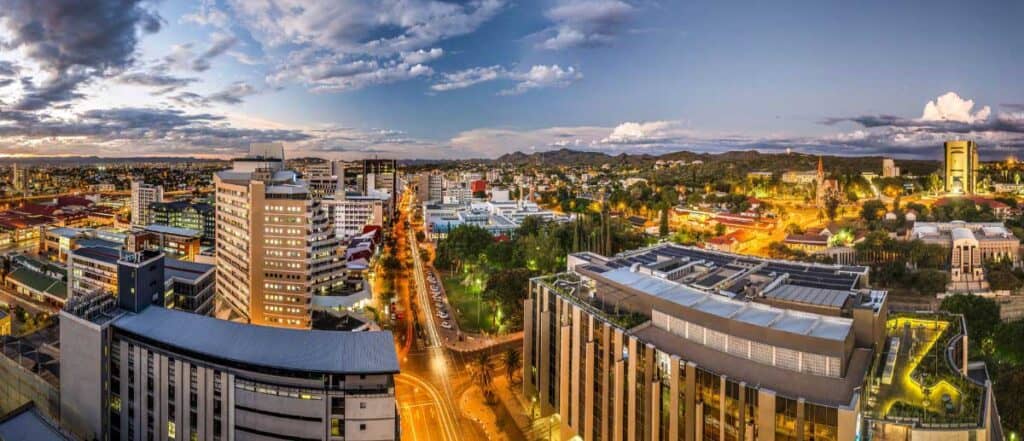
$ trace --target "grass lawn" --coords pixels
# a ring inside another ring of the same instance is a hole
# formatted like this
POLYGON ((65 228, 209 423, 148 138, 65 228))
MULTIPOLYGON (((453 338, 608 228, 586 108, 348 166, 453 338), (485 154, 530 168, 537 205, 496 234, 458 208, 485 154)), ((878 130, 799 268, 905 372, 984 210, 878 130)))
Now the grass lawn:
POLYGON ((470 292, 470 287, 461 285, 462 277, 443 276, 442 280, 449 303, 458 323, 460 330, 467 333, 478 333, 485 332, 494 334, 497 330, 493 318, 494 310, 490 304, 482 301, 478 302, 479 294, 470 292))

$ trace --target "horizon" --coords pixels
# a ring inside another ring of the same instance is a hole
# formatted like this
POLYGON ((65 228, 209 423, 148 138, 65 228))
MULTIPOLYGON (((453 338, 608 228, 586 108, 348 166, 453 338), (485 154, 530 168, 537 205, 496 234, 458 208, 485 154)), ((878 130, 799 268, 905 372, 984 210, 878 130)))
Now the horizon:
POLYGON ((463 3, 417 0, 395 8, 388 2, 355 2, 196 0, 181 2, 90 0, 78 6, 43 0, 11 3, 0 14, 0 155, 141 157, 161 154, 227 158, 243 153, 252 142, 283 142, 291 155, 347 159, 374 156, 402 159, 496 158, 505 153, 550 151, 565 147, 611 154, 661 154, 682 150, 708 153, 739 150, 796 151, 812 154, 880 155, 903 159, 931 157, 944 140, 962 136, 977 141, 987 158, 1017 155, 1024 145, 1024 90, 1013 74, 1022 68, 1018 44, 1024 34, 1016 19, 1024 15, 1024 4, 1000 0, 968 5, 952 2, 863 2, 855 8, 797 1, 787 7, 757 4, 736 7, 700 0, 684 3, 653 0, 475 0, 463 3), (930 22, 974 24, 972 33, 935 32, 930 22), (98 21, 113 23, 99 39, 90 32, 98 21), (864 33, 860 29, 885 29, 884 33, 864 33))

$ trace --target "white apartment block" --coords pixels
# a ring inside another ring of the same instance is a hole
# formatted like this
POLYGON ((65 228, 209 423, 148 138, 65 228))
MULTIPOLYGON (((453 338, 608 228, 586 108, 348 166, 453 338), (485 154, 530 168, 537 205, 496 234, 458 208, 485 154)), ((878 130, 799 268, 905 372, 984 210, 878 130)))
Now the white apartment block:
POLYGON ((141 181, 132 181, 131 186, 131 226, 143 227, 153 223, 153 215, 150 206, 151 203, 163 201, 163 187, 148 185, 141 181))
POLYGON ((389 201, 388 197, 368 196, 338 196, 337 199, 326 199, 322 202, 327 208, 329 216, 333 223, 336 236, 343 240, 362 234, 365 225, 383 225, 385 206, 389 201))

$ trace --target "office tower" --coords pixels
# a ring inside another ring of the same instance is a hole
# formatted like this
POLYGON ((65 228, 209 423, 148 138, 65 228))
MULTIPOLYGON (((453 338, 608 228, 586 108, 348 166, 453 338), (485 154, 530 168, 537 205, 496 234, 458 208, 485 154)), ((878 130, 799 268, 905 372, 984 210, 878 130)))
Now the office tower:
POLYGON ((151 279, 157 278, 159 265, 143 255, 137 268, 127 259, 121 263, 121 281, 137 275, 133 282, 123 282, 116 302, 108 293, 77 298, 60 312, 60 411, 62 427, 82 439, 137 440, 225 440, 285 439, 314 440, 395 440, 399 433, 393 375, 400 373, 391 333, 293 330, 243 324, 147 305, 148 300, 161 295, 151 279))
POLYGON ((228 316, 255 324, 308 329, 311 325, 311 304, 315 295, 331 293, 344 287, 344 260, 341 247, 324 204, 311 193, 307 183, 299 179, 294 171, 285 169, 282 150, 265 147, 256 150, 255 146, 249 156, 234 160, 232 170, 219 172, 214 176, 217 238, 215 255, 218 277, 217 292, 218 316, 228 316))
POLYGON ((29 170, 16 163, 12 165, 12 185, 15 191, 24 193, 28 191, 30 183, 29 176, 29 170))
POLYGON ((324 205, 326 206, 337 237, 343 240, 362 234, 366 226, 370 225, 383 226, 384 212, 391 200, 384 195, 356 196, 347 196, 337 195, 333 198, 323 200, 324 205))
POLYGON ((960 140, 946 141, 944 145, 945 159, 945 192, 950 193, 975 194, 976 190, 976 176, 980 165, 977 150, 977 146, 974 141, 960 140))
POLYGON ((374 192, 382 192, 390 195, 391 201, 390 207, 385 222, 390 224, 393 220, 397 204, 399 179, 397 167, 397 161, 393 159, 368 159, 363 161, 363 166, 362 185, 364 194, 369 195, 374 192))
POLYGON ((731 441, 792 440, 851 441, 861 439, 969 438, 992 439, 998 419, 984 368, 968 362, 966 329, 961 315, 888 313, 887 292, 867 289, 868 268, 780 261, 665 244, 605 257, 589 252, 570 254, 566 273, 534 278, 524 308, 524 392, 534 407, 530 411, 560 439, 731 441), (955 385, 930 400, 921 401, 919 380, 935 386, 937 379, 955 385))
POLYGON ((434 172, 425 172, 417 175, 417 197, 420 202, 433 201, 439 201, 443 198, 444 184, 444 177, 440 173, 434 172))
POLYGON ((163 198, 163 190, 162 186, 156 186, 148 185, 141 181, 137 180, 133 180, 131 184, 131 225, 134 227, 143 227, 153 223, 153 213, 150 207, 151 203, 162 202, 163 198))
POLYGON ((898 177, 900 174, 900 169, 895 164, 893 158, 884 158, 882 165, 882 177, 898 177))
POLYGON ((215 219, 213 206, 206 203, 197 203, 186 201, 174 201, 172 202, 156 202, 149 205, 153 216, 153 224, 163 225, 202 232, 202 243, 209 246, 215 242, 215 219))

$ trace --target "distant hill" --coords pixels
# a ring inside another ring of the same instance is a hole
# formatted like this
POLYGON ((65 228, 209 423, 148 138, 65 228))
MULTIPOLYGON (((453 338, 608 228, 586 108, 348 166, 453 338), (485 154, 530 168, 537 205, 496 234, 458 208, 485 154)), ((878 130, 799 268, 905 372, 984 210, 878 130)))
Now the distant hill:
MULTIPOLYGON (((650 165, 659 160, 692 162, 698 160, 708 163, 727 162, 749 171, 762 171, 811 170, 817 166, 818 156, 799 153, 763 153, 755 150, 739 151, 732 151, 721 153, 699 153, 687 151, 679 151, 660 155, 638 154, 622 154, 614 156, 601 152, 565 149, 532 153, 515 152, 503 155, 491 161, 496 164, 528 165, 561 167, 566 166, 598 166, 608 163, 619 165, 644 166, 650 165)), ((877 173, 881 171, 882 156, 849 157, 845 156, 821 156, 826 170, 847 173, 857 173, 867 171, 873 171, 877 173)), ((931 173, 939 169, 941 165, 938 161, 897 159, 896 164, 906 173, 921 175, 931 173)))
POLYGON ((41 157, 10 157, 0 158, 0 164, 5 165, 16 163, 20 165, 53 165, 64 166, 110 164, 167 163, 171 164, 190 163, 213 163, 222 162, 222 160, 214 159, 208 159, 189 157, 108 157, 86 156, 65 156, 41 157))

